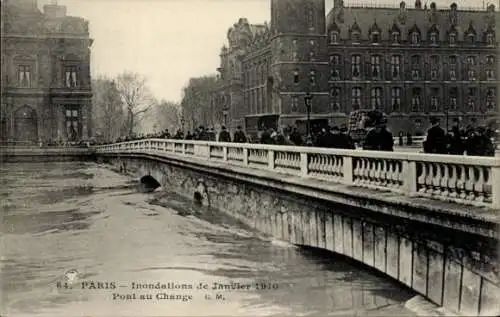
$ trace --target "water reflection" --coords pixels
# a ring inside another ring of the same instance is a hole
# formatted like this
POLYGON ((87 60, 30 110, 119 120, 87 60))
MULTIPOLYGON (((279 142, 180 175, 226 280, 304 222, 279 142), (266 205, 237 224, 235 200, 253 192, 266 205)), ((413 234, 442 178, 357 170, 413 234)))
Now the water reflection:
POLYGON ((137 182, 93 164, 79 163, 76 167, 70 164, 46 164, 3 165, 0 169, 0 180, 8 179, 10 186, 0 188, 0 197, 7 197, 9 204, 2 204, 2 251, 0 276, 3 306, 0 314, 11 316, 79 316, 100 314, 125 316, 150 315, 203 316, 209 315, 246 316, 280 315, 315 316, 410 315, 402 306, 413 294, 385 279, 363 270, 343 259, 312 250, 299 249, 286 243, 273 241, 237 220, 206 207, 200 206, 173 193, 149 194, 137 192, 137 182), (222 304, 214 300, 206 300, 204 291, 192 290, 192 302, 156 301, 151 303, 113 300, 113 292, 127 293, 132 291, 126 286, 135 281, 150 283, 171 281, 197 284, 203 282, 208 284, 237 282, 252 285, 252 289, 220 292, 227 298, 222 304), (115 281, 123 286, 115 290, 99 290, 65 289, 56 287, 58 281, 67 281, 67 272, 73 269, 78 272, 78 280, 115 281), (256 289, 257 285, 269 287, 268 289, 256 289))

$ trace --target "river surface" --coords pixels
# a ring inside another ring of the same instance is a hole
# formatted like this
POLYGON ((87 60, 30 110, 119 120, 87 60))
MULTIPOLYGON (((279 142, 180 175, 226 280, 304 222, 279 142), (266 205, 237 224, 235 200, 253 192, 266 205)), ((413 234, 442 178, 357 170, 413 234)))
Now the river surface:
POLYGON ((367 271, 362 267, 325 253, 300 249, 284 242, 273 240, 219 212, 195 205, 189 200, 169 192, 142 193, 138 190, 137 181, 94 163, 38 163, 6 164, 0 166, 0 209, 1 221, 0 262, 0 316, 64 316, 382 316, 409 316, 414 314, 404 308, 404 303, 415 295, 411 292, 388 279, 367 271), (166 204, 155 204, 160 196, 166 204), (213 290, 214 285, 224 288, 213 290))

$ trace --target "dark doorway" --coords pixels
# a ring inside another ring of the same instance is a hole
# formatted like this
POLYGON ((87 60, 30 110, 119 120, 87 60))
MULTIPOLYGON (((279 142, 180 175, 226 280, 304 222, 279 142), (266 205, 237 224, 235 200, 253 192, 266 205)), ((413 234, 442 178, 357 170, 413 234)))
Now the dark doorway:
POLYGON ((37 118, 36 111, 32 108, 28 106, 23 106, 17 110, 14 114, 14 137, 17 142, 27 142, 32 143, 37 142, 38 138, 38 133, 37 118))

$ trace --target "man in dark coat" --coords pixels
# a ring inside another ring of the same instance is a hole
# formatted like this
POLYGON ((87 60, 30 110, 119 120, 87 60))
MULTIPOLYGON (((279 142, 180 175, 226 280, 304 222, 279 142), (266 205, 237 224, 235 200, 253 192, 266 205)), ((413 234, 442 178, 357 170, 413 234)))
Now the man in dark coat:
POLYGON ((303 140, 299 132, 298 131, 297 127, 294 127, 290 135, 290 141, 291 141, 297 146, 302 146, 303 144, 303 140))
POLYGON ((424 153, 443 154, 447 154, 447 138, 444 130, 440 126, 440 122, 439 118, 431 118, 431 122, 432 126, 427 132, 427 136, 424 142, 424 153))
POLYGON ((367 150, 384 151, 393 151, 394 143, 392 133, 386 129, 386 122, 388 121, 384 118, 379 119, 374 128, 373 128, 368 132, 363 145, 363 149, 367 150))
POLYGON ((219 137, 218 141, 221 142, 231 142, 231 137, 229 132, 227 131, 225 126, 222 126, 221 130, 223 130, 219 133, 219 137))
POLYGON ((238 143, 245 143, 247 142, 247 138, 245 134, 242 130, 241 126, 237 126, 237 129, 235 133, 234 134, 233 142, 238 143))

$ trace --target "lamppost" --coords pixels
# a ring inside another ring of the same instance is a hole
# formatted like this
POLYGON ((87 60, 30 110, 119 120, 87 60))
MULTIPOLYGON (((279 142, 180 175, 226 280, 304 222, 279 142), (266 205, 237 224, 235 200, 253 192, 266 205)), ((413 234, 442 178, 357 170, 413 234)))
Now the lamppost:
POLYGON ((311 146, 312 144, 311 126, 310 121, 310 117, 312 105, 312 95, 308 92, 307 92, 304 97, 305 107, 306 105, 307 117, 307 127, 306 125, 307 132, 306 145, 311 146))

